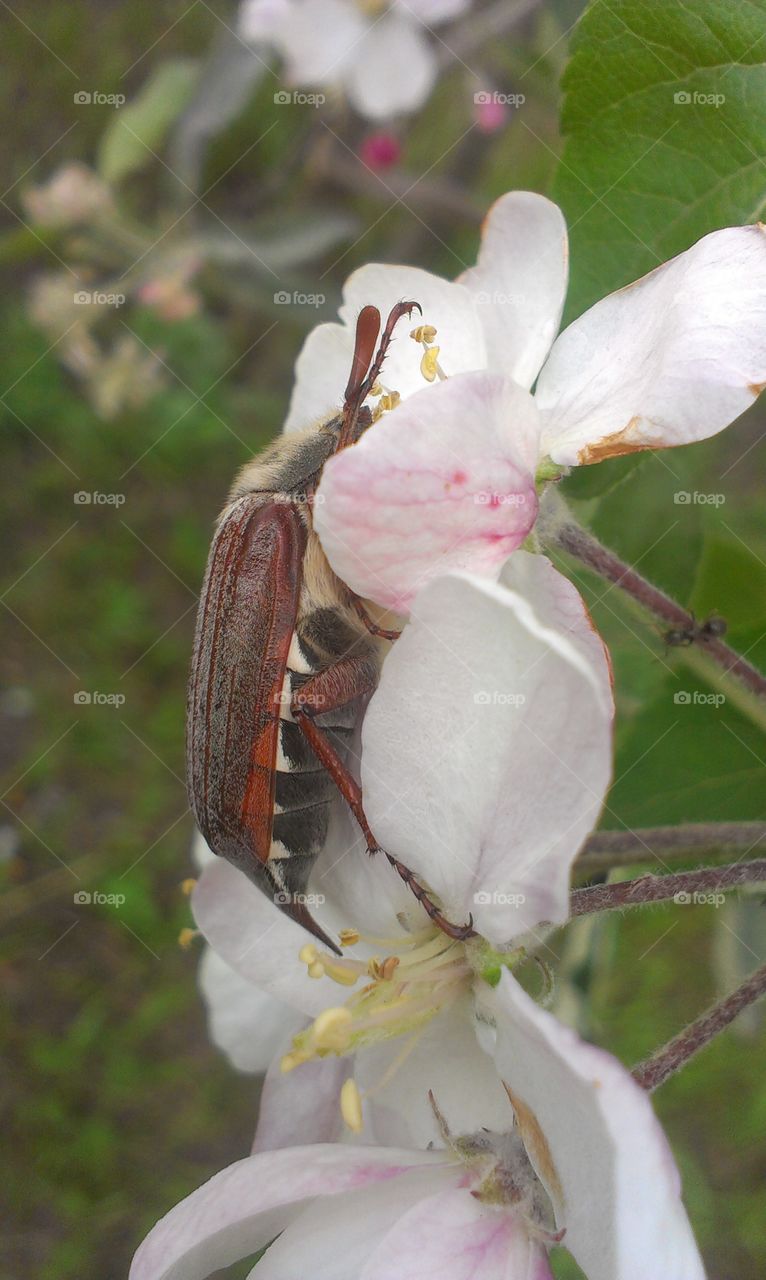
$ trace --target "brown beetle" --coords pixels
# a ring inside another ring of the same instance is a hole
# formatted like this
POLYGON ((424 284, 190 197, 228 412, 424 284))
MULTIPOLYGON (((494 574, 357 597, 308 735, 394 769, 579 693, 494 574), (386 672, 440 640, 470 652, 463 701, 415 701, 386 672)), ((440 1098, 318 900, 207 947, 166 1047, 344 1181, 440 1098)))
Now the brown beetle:
MULTIPOLYGON (((188 696, 187 769, 191 805, 199 827, 212 850, 235 864, 285 912, 337 951, 311 916, 304 901, 309 872, 327 840, 330 806, 339 790, 358 821, 370 853, 380 851, 364 815, 360 788, 344 762, 344 748, 379 677, 385 644, 397 636, 374 625, 363 603, 332 573, 313 528, 311 505, 325 462, 337 451, 355 443, 374 418, 364 402, 376 384, 397 321, 420 306, 404 301, 392 309, 377 347, 381 320, 377 307, 365 306, 358 318, 353 361, 342 411, 306 431, 283 435, 239 473, 216 528, 201 594, 188 696)), ((446 920, 408 868, 387 852, 385 856, 418 898, 431 919, 453 938, 471 935, 471 924, 457 927, 446 920)))

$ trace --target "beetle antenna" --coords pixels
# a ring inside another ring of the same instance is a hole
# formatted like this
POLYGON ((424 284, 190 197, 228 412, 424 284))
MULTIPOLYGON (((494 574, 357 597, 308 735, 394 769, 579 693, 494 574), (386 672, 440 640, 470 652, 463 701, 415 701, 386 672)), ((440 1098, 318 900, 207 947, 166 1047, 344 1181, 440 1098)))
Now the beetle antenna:
POLYGON ((338 441, 338 449, 345 447, 356 439, 359 410, 378 378, 391 342, 396 324, 405 315, 409 318, 416 309, 422 316, 422 307, 415 301, 403 301, 395 305, 390 312, 376 352, 375 347, 380 329, 381 317, 378 308, 371 305, 364 307, 358 316, 351 373, 344 394, 343 419, 338 441))

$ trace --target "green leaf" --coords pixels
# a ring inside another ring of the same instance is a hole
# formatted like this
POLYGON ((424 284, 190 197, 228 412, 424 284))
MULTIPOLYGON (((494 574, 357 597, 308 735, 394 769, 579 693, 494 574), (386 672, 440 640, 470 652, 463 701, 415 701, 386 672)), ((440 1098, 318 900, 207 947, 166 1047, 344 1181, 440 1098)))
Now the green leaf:
POLYGON ((722 4, 718 0, 592 0, 572 40, 572 58, 563 80, 565 95, 562 118, 565 145, 553 191, 571 227, 573 277, 567 313, 571 319, 603 295, 635 279, 715 229, 758 219, 766 197, 766 0, 741 0, 736 4, 722 4))
POLYGON ((163 142, 171 125, 183 110, 192 93, 199 74, 199 64, 195 59, 177 58, 165 62, 158 67, 145 84, 137 97, 127 105, 116 110, 112 121, 103 135, 99 151, 98 170, 104 179, 113 184, 119 183, 128 175, 147 165, 163 142))

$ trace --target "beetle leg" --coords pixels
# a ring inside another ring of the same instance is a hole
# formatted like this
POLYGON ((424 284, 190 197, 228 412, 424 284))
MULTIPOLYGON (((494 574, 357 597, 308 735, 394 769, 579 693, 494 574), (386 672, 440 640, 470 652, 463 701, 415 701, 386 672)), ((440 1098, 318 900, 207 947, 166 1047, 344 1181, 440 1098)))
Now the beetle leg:
POLYGON ((420 903, 434 924, 450 937, 461 941, 475 935, 470 918, 466 925, 457 925, 447 920, 409 869, 395 857, 380 847, 372 832, 364 812, 361 788, 322 729, 314 723, 313 717, 327 711, 338 709, 355 699, 370 694, 375 686, 375 673, 370 663, 359 657, 349 657, 318 673, 305 682, 293 695, 291 710, 304 736, 322 765, 327 770, 360 827, 370 854, 382 852, 420 903))
POLYGON ((391 641, 398 639, 401 634, 401 630, 395 630, 382 628, 373 621, 366 609, 360 597, 352 593, 351 596, 351 604, 371 635, 391 641))

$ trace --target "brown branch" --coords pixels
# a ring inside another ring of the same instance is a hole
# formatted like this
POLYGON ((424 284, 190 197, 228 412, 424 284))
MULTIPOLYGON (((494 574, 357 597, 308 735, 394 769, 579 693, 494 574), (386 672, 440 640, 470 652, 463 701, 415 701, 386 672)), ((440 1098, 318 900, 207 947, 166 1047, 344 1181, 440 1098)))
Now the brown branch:
POLYGON ((565 522, 550 530, 550 538, 559 547, 603 578, 613 583, 628 594, 669 628, 693 634, 693 642, 724 670, 725 674, 735 676, 752 692, 761 697, 766 697, 766 676, 718 637, 706 635, 696 628, 693 616, 659 588, 657 588, 580 526, 565 522))
POLYGON ((673 899, 682 904, 693 903, 697 894, 703 899, 746 884, 766 881, 766 858, 660 876, 647 875, 627 881, 575 889, 570 896, 570 911, 572 917, 603 911, 620 909, 673 899))
POLYGON ((600 831, 590 836, 574 865, 575 872, 589 872, 654 860, 662 862, 692 858, 706 859, 717 856, 730 856, 743 850, 742 857, 766 840, 766 822, 724 822, 714 823, 684 824, 632 830, 600 831))
POLYGON ((634 1068, 633 1075, 637 1082, 647 1090, 654 1090, 677 1071, 727 1027, 742 1010, 766 993, 766 964, 756 971, 737 989, 702 1015, 664 1046, 643 1062, 634 1068))

